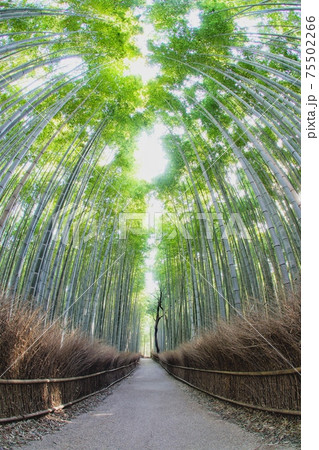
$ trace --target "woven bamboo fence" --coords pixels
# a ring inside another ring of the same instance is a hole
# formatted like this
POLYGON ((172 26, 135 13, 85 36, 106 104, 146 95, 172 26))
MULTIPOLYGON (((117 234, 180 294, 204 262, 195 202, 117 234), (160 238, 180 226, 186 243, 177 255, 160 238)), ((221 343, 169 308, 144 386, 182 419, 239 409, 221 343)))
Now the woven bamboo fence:
POLYGON ((0 379, 0 424, 40 416, 63 408, 71 405, 107 388, 126 377, 134 370, 138 362, 136 361, 131 364, 108 370, 88 375, 68 378, 47 379, 11 380, 0 379))
POLYGON ((189 385, 216 398, 242 406, 277 413, 293 415, 300 415, 301 405, 301 368, 295 368, 283 370, 264 372, 238 372, 202 369, 173 365, 160 360, 158 357, 153 358, 159 362, 164 369, 171 375, 189 385))

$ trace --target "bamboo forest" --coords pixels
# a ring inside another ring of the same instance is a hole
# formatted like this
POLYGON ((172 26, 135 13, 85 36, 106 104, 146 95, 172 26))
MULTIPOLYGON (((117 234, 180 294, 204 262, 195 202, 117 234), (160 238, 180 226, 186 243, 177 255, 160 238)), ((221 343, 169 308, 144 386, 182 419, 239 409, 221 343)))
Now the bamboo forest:
POLYGON ((154 317, 160 293, 163 318, 158 324, 161 349, 172 349, 221 320, 255 307, 266 309, 279 307, 297 286, 300 268, 300 118, 299 2, 216 0, 124 0, 44 1, 1 3, 1 171, 0 178, 1 288, 21 304, 27 300, 45 310, 48 323, 61 316, 67 328, 77 328, 122 350, 139 351, 146 317, 154 317), (137 175, 140 135, 152 136, 147 149, 156 164, 160 164, 152 150, 156 127, 161 129, 159 140, 166 163, 164 170, 151 179, 137 175), (145 279, 151 280, 154 292, 145 291, 145 279))
MULTIPOLYGON (((300 245, 301 207, 300 203, 301 105, 301 5, 299 0, 7 0, 0 3, 0 446, 5 449, 48 435, 30 448, 191 449, 253 449, 271 445, 298 445, 300 429, 300 245), (100 412, 88 414, 74 439, 71 427, 54 439, 42 427, 54 428, 73 419, 73 404, 82 401, 77 408, 84 413, 103 401, 100 412), (121 381, 109 399, 86 400, 121 381), (201 413, 194 398, 197 389, 212 400, 200 401, 201 413), (173 377, 189 385, 181 391, 173 377), (211 408, 223 418, 218 420, 204 408, 211 408)), ((306 15, 304 28, 315 35, 316 16, 306 15)))

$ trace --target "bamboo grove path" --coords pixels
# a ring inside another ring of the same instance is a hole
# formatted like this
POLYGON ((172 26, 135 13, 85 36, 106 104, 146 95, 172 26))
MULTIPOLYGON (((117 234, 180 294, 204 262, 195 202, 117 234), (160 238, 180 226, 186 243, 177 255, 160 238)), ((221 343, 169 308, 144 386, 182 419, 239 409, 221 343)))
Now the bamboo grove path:
MULTIPOLYGON (((107 397, 94 409, 77 417, 57 432, 44 436, 42 440, 27 444, 23 448, 47 450, 58 449, 72 449, 101 450, 105 449, 120 450, 154 450, 158 449, 187 450, 218 450, 263 449, 270 448, 254 435, 229 422, 224 420, 216 413, 209 411, 198 403, 185 390, 181 388, 181 384, 168 375, 161 367, 151 360, 142 360, 140 365, 132 376, 120 383, 115 389, 112 395, 107 397)), ((288 447, 275 447, 279 449, 288 447)))

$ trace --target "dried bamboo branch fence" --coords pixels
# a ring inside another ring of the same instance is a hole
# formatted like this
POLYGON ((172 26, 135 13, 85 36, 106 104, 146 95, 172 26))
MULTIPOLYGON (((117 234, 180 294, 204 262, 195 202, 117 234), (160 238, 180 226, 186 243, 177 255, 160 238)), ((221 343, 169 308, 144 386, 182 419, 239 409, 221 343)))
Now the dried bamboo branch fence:
POLYGON ((215 370, 210 370, 173 365, 163 361, 156 355, 153 355, 153 359, 158 362, 171 375, 177 379, 207 394, 222 400, 238 405, 260 410, 277 413, 301 416, 301 368, 264 372, 238 372, 215 370))
POLYGON ((96 393, 103 391, 131 374, 139 361, 134 361, 133 363, 123 366, 88 375, 68 378, 46 379, 14 380, 0 379, 0 424, 37 417, 64 408, 82 400, 96 393))

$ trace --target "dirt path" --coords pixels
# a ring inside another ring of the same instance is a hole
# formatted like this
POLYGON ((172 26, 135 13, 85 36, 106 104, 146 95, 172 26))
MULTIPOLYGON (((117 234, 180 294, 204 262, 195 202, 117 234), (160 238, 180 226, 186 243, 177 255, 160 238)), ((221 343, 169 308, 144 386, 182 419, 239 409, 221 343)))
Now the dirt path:
MULTIPOLYGON (((142 360, 141 365, 132 376, 120 383, 112 395, 107 397, 94 409, 88 413, 82 414, 63 427, 57 432, 43 437, 42 441, 32 442, 22 448, 29 449, 39 449, 43 450, 64 449, 102 450, 106 449, 119 450, 217 450, 233 450, 265 449, 269 447, 258 440, 256 436, 227 421, 222 420, 217 413, 211 412, 201 406, 180 387, 180 383, 169 376, 164 370, 151 360, 142 360)), ((276 445, 276 449, 283 448, 276 445)))

